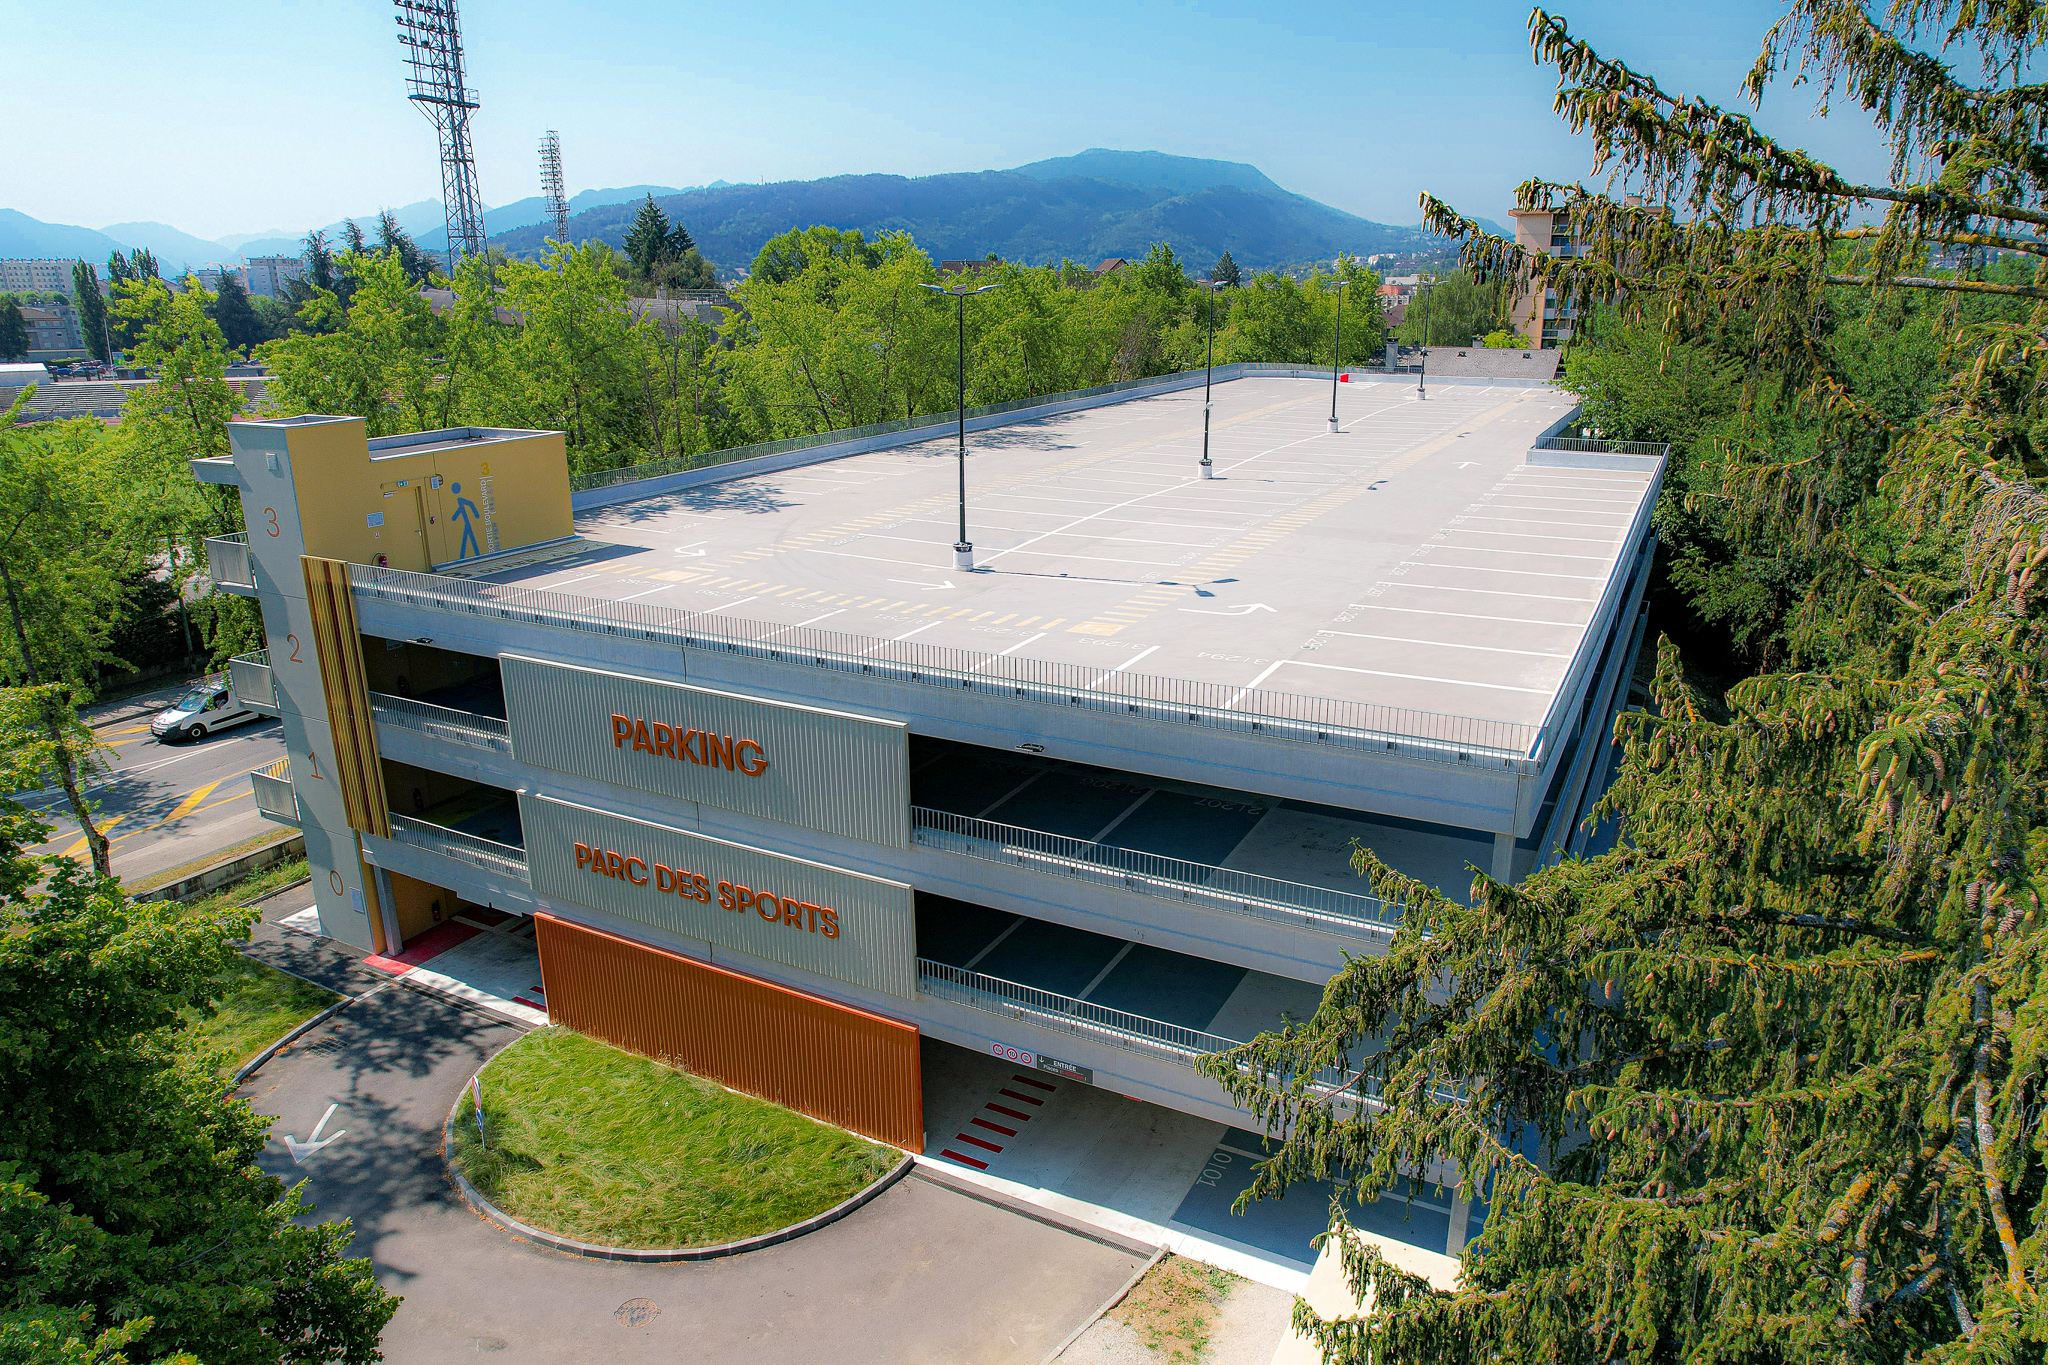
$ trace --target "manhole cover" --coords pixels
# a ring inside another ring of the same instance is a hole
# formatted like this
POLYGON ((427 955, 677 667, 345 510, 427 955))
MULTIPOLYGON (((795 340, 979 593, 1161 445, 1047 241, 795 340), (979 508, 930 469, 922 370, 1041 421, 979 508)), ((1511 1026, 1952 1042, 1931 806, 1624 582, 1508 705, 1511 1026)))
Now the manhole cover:
POLYGON ((658 1316, 661 1310, 653 1301, 644 1297, 639 1297, 624 1302, 615 1311, 614 1316, 625 1326, 636 1328, 646 1326, 658 1316))

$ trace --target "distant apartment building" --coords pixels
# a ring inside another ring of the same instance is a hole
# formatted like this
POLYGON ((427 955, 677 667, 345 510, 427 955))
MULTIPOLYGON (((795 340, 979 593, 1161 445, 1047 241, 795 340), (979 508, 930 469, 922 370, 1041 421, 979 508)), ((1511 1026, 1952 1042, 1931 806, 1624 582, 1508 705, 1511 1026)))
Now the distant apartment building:
POLYGON ((290 283, 303 277, 305 267, 302 258, 287 256, 261 256, 250 258, 242 271, 245 287, 249 294, 256 297, 279 298, 284 296, 290 283))
POLYGON ((35 291, 69 293, 72 287, 72 269, 75 262, 68 260, 12 258, 0 260, 0 292, 35 291))
POLYGON ((84 350, 76 311, 67 304, 52 305, 25 305, 20 309, 30 336, 30 352, 75 352, 84 350))
MULTIPOLYGON (((1568 301, 1561 303, 1555 290, 1532 290, 1517 303, 1511 322, 1511 329, 1527 336, 1545 349, 1563 345, 1572 335, 1573 313, 1568 301)), ((1544 254, 1566 256, 1574 254, 1576 248, 1572 224, 1567 214, 1547 210, 1517 209, 1510 212, 1515 221, 1515 239, 1518 245, 1544 254)))

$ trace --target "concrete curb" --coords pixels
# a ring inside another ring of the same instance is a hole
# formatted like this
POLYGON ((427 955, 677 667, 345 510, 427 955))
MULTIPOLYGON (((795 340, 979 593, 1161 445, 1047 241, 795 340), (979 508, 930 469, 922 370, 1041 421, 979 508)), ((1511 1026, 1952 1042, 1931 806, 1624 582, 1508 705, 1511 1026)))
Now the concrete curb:
POLYGON ((245 1064, 236 1072, 228 1088, 231 1093, 285 1047, 331 1018, 341 1010, 362 997, 356 996, 344 996, 332 1005, 288 1031, 245 1064))
POLYGON ((926 1182, 1057 1229, 1133 1255, 1150 1256, 1163 1252, 1165 1248, 1076 1219, 959 1178, 930 1160, 913 1157, 916 1177, 926 1182))
POLYGON ((302 832, 292 834, 203 868, 185 877, 139 892, 124 892, 131 901, 183 901, 197 898, 227 885, 250 873, 305 853, 305 837, 302 832))
POLYGON ((906 1153, 890 1171, 839 1204, 788 1227, 732 1242, 705 1247, 668 1249, 636 1249, 605 1247, 542 1231, 509 1216, 488 1201, 458 1169, 449 1155, 454 1142, 454 1126, 470 1085, 464 1083, 444 1123, 441 1153, 448 1176, 465 1202, 485 1220, 514 1235, 548 1248, 585 1258, 645 1264, 703 1261, 739 1255, 787 1242, 834 1223, 861 1208, 902 1179, 914 1166, 914 1158, 906 1153))
POLYGON ((1159 1247, 1151 1256, 1124 1284, 1110 1295, 1088 1318, 1078 1326, 1041 1361, 1041 1365, 1052 1365, 1071 1347, 1110 1311, 1123 1301, 1142 1279, 1168 1255, 1167 1247, 1159 1247))

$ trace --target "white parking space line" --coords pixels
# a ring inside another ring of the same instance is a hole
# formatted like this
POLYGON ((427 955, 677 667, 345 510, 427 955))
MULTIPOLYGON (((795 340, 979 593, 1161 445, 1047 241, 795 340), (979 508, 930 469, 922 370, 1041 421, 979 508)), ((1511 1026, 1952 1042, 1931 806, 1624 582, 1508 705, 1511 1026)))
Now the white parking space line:
POLYGON ((1470 572, 1505 573, 1532 577, 1573 579, 1598 582, 1606 579, 1608 575, 1584 575, 1552 573, 1518 569, 1438 563, 1428 559, 1403 561, 1403 567, 1429 567, 1470 572))
POLYGON ((1504 547, 1453 545, 1446 542, 1435 542, 1442 548, 1467 553, 1487 553, 1547 558, 1562 558, 1600 562, 1610 562, 1612 555, 1587 555, 1535 550, 1524 550, 1504 547))
POLYGON ((1521 617, 1504 617, 1471 613, 1447 612, 1427 609, 1393 606, 1376 603, 1351 603, 1352 609, 1364 609, 1439 616, 1457 619, 1494 621, 1541 626, 1556 626, 1583 630, 1589 623, 1585 621, 1574 622, 1544 621, 1521 617))
POLYGON ((1422 584, 1404 585, 1398 579, 1384 584, 1390 588, 1409 586, 1432 594, 1443 592, 1463 592, 1506 597, 1531 598, 1558 601, 1577 602, 1590 605, 1598 599, 1582 597, 1570 597, 1552 594, 1518 592, 1492 588, 1455 586, 1436 584, 1422 584))
POLYGON ((1555 688, 1534 688, 1482 682, 1467 679, 1447 678, 1424 675, 1418 675, 1299 660, 1283 660, 1273 666, 1289 665, 1442 684, 1548 696, 1554 692, 1555 688))
POLYGON ((1332 635, 1443 648, 1461 649, 1549 658, 1568 659, 1574 655, 1550 652, 1417 639, 1408 637, 1396 637, 1324 628, 1317 631, 1318 635, 1332 635))
POLYGON ((1518 538, 1539 539, 1578 543, 1593 543, 1611 546, 1617 543, 1611 540, 1598 538, 1551 536, 1534 533, 1490 531, 1453 526, 1447 530, 1460 534, 1518 538))
POLYGON ((1593 523, 1563 522, 1522 518, 1497 517, 1481 515, 1476 513, 1464 513, 1456 520, 1460 521, 1479 520, 1500 522, 1516 525, 1530 525, 1561 528, 1588 529, 1623 529, 1618 527, 1608 527, 1593 523))

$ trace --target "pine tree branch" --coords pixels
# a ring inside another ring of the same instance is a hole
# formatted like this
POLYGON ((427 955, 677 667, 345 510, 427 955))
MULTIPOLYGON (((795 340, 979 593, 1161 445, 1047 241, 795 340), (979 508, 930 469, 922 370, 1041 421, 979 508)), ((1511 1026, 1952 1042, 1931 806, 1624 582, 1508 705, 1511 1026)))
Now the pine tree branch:
POLYGON ((1812 928, 1878 938, 1886 941, 1917 945, 1929 942, 1924 936, 1862 921, 1808 914, 1780 912, 1737 906, 1711 917, 1716 919, 1737 921, 1750 920, 1795 927, 1812 928))
MULTIPOLYGON (((2048 239, 1991 233, 1942 231, 1926 234, 1928 238, 1944 245, 1961 245, 2003 249, 2048 257, 2048 239)), ((1884 227, 1866 227, 1842 230, 1831 234, 1831 240, 1848 240, 1868 238, 1883 239, 1891 235, 1891 230, 1884 227)))
POLYGON ((1829 275, 1823 277, 1826 283, 1853 287, 1894 287, 2039 299, 2048 298, 2048 290, 2030 285, 2011 285, 1992 282, 1907 276, 1829 275))

